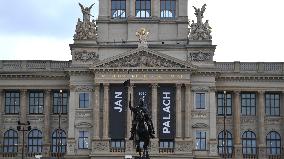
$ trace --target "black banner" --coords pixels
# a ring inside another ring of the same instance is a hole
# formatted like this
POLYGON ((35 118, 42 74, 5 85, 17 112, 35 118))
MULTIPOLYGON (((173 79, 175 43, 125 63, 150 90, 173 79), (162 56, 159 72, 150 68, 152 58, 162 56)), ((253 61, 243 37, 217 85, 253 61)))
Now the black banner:
POLYGON ((162 139, 174 139, 175 137, 175 132, 176 128, 175 119, 176 114, 175 113, 175 108, 176 104, 175 99, 176 99, 175 94, 176 90, 174 85, 161 85, 158 90, 158 97, 159 101, 158 106, 159 115, 158 124, 159 138, 162 139))
POLYGON ((110 84, 109 97, 109 118, 110 138, 113 139, 123 139, 125 138, 126 126, 126 121, 127 101, 127 88, 124 87, 123 84, 112 84, 111 86, 110 84))
POLYGON ((150 85, 144 84, 137 84, 136 86, 135 84, 134 91, 134 106, 138 105, 141 98, 144 102, 144 106, 148 108, 151 113, 150 107, 151 109, 151 89, 150 85))

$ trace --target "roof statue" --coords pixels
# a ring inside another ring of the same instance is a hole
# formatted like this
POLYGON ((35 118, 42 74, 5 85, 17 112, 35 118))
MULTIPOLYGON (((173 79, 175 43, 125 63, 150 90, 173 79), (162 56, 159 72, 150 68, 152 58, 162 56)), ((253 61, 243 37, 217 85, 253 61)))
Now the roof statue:
POLYGON ((209 20, 206 20, 206 21, 204 24, 202 20, 205 17, 203 16, 206 9, 206 4, 205 4, 201 7, 203 8, 197 8, 193 6, 193 7, 195 10, 195 14, 197 18, 197 22, 195 24, 195 22, 193 19, 191 24, 188 25, 190 25, 189 32, 189 40, 211 40, 212 38, 211 33, 211 29, 212 29, 209 24, 209 20))
POLYGON ((95 20, 93 20, 91 21, 90 17, 94 17, 95 16, 91 15, 91 9, 95 3, 93 4, 89 7, 84 7, 80 2, 79 5, 81 9, 83 16, 83 22, 79 17, 77 23, 74 38, 74 40, 97 40, 97 28, 95 20))
POLYGON ((136 35, 139 41, 140 46, 147 46, 147 38, 148 40, 149 31, 148 31, 144 28, 140 28, 140 29, 136 31, 136 35))

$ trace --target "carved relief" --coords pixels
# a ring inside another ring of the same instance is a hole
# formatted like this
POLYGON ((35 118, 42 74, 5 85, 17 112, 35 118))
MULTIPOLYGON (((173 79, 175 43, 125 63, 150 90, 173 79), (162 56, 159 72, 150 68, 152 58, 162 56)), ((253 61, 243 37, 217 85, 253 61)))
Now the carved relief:
POLYGON ((256 124, 256 117, 244 116, 242 117, 241 118, 241 124, 256 124))
POLYGON ((175 146, 175 152, 184 152, 191 153, 193 149, 193 142, 185 141, 176 141, 175 146))
POLYGON ((145 51, 142 51, 132 55, 121 58, 123 59, 118 59, 104 64, 100 66, 103 67, 112 67, 110 68, 117 67, 163 67, 180 68, 184 68, 184 66, 180 64, 169 60, 155 55, 149 53, 145 51))
POLYGON ((79 128, 89 128, 93 127, 93 125, 89 123, 85 122, 81 122, 74 125, 76 126, 74 127, 79 128))
POLYGON ((150 151, 155 154, 156 153, 158 153, 159 145, 158 141, 157 140, 153 140, 152 142, 151 140, 150 151))
POLYGON ((207 124, 203 123, 197 123, 191 126, 194 128, 208 128, 209 126, 207 124))
POLYGON ((75 91, 78 92, 93 92, 94 90, 93 86, 87 85, 82 85, 78 86, 75 86, 75 91))
POLYGON ((266 123, 264 124, 271 125, 279 125, 281 123, 282 119, 280 118, 272 118, 266 117, 264 121, 266 123))
POLYGON ((108 152, 108 154, 110 150, 109 147, 109 141, 93 141, 92 144, 92 148, 94 149, 91 151, 95 153, 96 152, 108 152))
POLYGON ((74 57, 75 61, 77 61, 84 62, 84 63, 92 61, 95 62, 99 60, 99 55, 95 52, 89 52, 85 50, 83 51, 75 51, 74 53, 74 57))
POLYGON ((196 62, 205 61, 212 61, 213 55, 213 53, 199 51, 197 52, 190 52, 187 56, 188 61, 198 61, 196 62))
MULTIPOLYGON (((220 116, 221 117, 217 117, 217 124, 223 124, 224 122, 224 117, 220 116)), ((233 122, 233 118, 229 117, 227 117, 225 122, 227 123, 225 124, 232 124, 233 122)))
POLYGON ((79 111, 81 112, 76 112, 76 118, 83 118, 83 119, 91 117, 91 113, 89 112, 85 112, 79 111))
POLYGON ((217 155, 217 143, 210 143, 210 155, 215 155, 213 156, 217 155))
POLYGON ((192 114, 192 118, 207 118, 208 117, 208 113, 203 111, 193 111, 192 114))
POLYGON ((197 92, 208 92, 209 91, 209 87, 193 86, 192 89, 192 91, 197 92))

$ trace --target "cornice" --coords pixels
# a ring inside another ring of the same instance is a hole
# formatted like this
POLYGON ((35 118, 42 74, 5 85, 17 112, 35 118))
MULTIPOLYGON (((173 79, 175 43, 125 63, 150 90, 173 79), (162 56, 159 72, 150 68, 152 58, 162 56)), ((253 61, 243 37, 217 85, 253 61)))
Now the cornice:
POLYGON ((277 75, 268 76, 262 75, 264 76, 258 75, 248 75, 244 76, 219 76, 215 79, 218 81, 237 81, 241 82, 246 81, 261 81, 259 80, 264 81, 282 81, 284 80, 284 76, 282 75, 277 76, 277 75))

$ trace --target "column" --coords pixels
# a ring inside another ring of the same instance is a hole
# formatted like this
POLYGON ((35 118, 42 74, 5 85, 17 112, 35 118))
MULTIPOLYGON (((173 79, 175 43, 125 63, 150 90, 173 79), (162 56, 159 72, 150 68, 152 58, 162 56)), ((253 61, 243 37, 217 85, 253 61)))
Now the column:
POLYGON ((108 136, 109 130, 108 132, 109 126, 109 83, 104 83, 104 101, 103 116, 103 139, 107 139, 105 140, 109 139, 109 134, 108 136))
POLYGON ((156 17, 160 17, 160 1, 156 0, 157 1, 152 1, 152 5, 153 3, 152 8, 152 16, 158 18, 156 17))
POLYGON ((100 112, 99 108, 100 104, 100 84, 98 83, 96 84, 95 85, 95 91, 93 93, 93 101, 94 105, 93 110, 93 121, 94 125, 93 129, 94 127, 93 134, 93 139, 97 140, 101 137, 99 137, 99 133, 100 125, 99 126, 100 120, 100 112))
POLYGON ((109 16, 109 12, 110 10, 111 4, 108 3, 111 1, 107 0, 99 0, 99 16, 102 17, 108 17, 109 16))
POLYGON ((264 156, 265 156, 265 145, 266 147, 265 140, 265 134, 264 125, 265 109, 265 95, 264 97, 265 92, 263 91, 258 91, 258 101, 257 113, 258 123, 257 121, 258 127, 258 144, 259 150, 258 148, 259 154, 259 155, 264 156))
POLYGON ((20 118, 21 122, 26 122, 27 120, 27 106, 28 108, 27 101, 27 91, 26 89, 22 89, 20 92, 20 118))
POLYGON ((131 0, 129 0, 129 11, 130 9, 129 14, 130 17, 135 17, 136 16, 135 13, 135 1, 131 0))
POLYGON ((50 111, 52 106, 51 103, 51 90, 45 90, 45 94, 44 107, 44 143, 43 156, 45 157, 49 157, 50 147, 51 143, 50 140, 51 142, 50 127, 50 117, 51 111, 50 111))
MULTIPOLYGON (((128 102, 127 105, 127 137, 126 135, 127 139, 129 139, 131 135, 131 131, 130 133, 132 125, 132 121, 131 110, 129 108, 129 100, 128 102)), ((134 105, 133 100, 134 96, 133 98, 134 94, 133 93, 133 88, 134 84, 131 83, 129 87, 128 86, 128 101, 130 98, 130 94, 131 95, 131 99, 130 103, 131 101, 131 106, 132 106, 134 105)))
POLYGON ((76 91, 75 93, 76 86, 70 86, 70 93, 69 102, 68 119, 68 131, 67 148, 67 155, 73 156, 74 155, 75 155, 76 144, 75 135, 75 110, 78 102, 77 102, 78 97, 76 91))
POLYGON ((181 138, 182 136, 182 119, 181 104, 182 106, 181 99, 181 84, 176 84, 176 138, 181 138))
POLYGON ((217 137, 216 132, 217 134, 216 123, 216 100, 215 91, 216 91, 215 87, 211 87, 209 91, 209 114, 210 119, 209 123, 210 127, 209 137, 210 155, 211 156, 217 156, 217 148, 216 150, 217 144, 217 137))
POLYGON ((241 104, 240 97, 240 92, 238 91, 234 91, 233 94, 233 125, 233 134, 234 144, 235 158, 242 158, 242 148, 240 134, 240 115, 241 109, 240 102, 241 104))
POLYGON ((192 128, 191 119, 192 103, 192 99, 191 88, 190 84, 186 84, 185 87, 185 138, 188 139, 192 139, 192 128))

